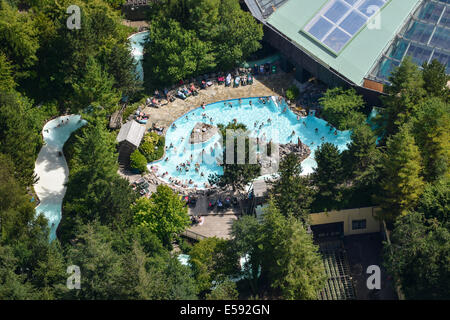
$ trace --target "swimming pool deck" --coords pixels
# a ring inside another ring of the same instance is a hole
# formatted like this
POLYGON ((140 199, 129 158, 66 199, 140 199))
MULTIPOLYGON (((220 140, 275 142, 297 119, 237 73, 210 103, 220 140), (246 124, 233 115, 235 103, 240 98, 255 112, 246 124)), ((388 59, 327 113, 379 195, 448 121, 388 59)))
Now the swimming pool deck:
POLYGON ((211 215, 203 217, 204 221, 202 225, 196 225, 188 228, 188 230, 205 237, 216 237, 224 239, 231 239, 231 225, 239 218, 235 215, 211 215))
POLYGON ((242 98, 266 96, 275 96, 284 95, 286 89, 292 85, 293 81, 293 75, 280 71, 276 74, 267 76, 255 76, 253 85, 241 86, 234 88, 216 84, 204 90, 199 90, 199 94, 195 97, 191 96, 185 100, 177 99, 171 103, 158 108, 150 107, 145 107, 144 112, 149 115, 149 120, 146 127, 149 128, 155 123, 160 126, 167 127, 174 121, 191 110, 200 107, 202 103, 210 104, 218 101, 242 98))

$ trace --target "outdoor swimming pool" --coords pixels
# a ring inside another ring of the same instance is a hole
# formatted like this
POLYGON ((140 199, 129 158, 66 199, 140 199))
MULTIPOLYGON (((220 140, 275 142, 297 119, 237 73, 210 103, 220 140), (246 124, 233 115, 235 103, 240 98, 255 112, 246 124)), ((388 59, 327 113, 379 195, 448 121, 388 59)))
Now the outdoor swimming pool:
POLYGON ((316 165, 314 158, 314 152, 323 142, 330 142, 337 146, 341 151, 346 149, 350 139, 351 131, 338 131, 334 134, 335 128, 331 130, 326 121, 313 116, 304 117, 297 121, 297 115, 290 110, 284 102, 280 105, 271 99, 266 104, 262 104, 258 98, 242 99, 240 106, 238 99, 218 102, 208 105, 204 109, 200 107, 189 112, 175 121, 176 128, 171 127, 167 130, 165 144, 167 148, 172 144, 174 148, 167 149, 164 159, 148 164, 149 171, 152 166, 158 169, 157 174, 168 173, 162 180, 169 182, 169 178, 176 178, 184 183, 192 179, 193 183, 189 187, 204 188, 210 174, 223 174, 223 168, 217 164, 214 157, 220 157, 222 150, 220 143, 220 135, 216 134, 206 142, 193 144, 188 141, 195 124, 199 122, 215 125, 221 124, 226 125, 236 119, 240 123, 245 124, 248 130, 252 131, 250 136, 263 138, 264 134, 266 142, 272 140, 284 144, 291 142, 296 143, 298 138, 312 149, 310 156, 302 162, 303 174, 308 174, 312 172, 316 165), (176 166, 189 160, 191 164, 188 172, 184 171, 177 171, 176 166), (195 172, 195 165, 198 161, 200 165, 199 171, 195 172), (232 107, 228 106, 228 102, 232 102, 232 107), (206 151, 202 157, 202 150, 206 151), (206 118, 201 115, 206 113, 206 118), (270 125, 267 120, 272 120, 270 125), (295 135, 291 135, 294 129, 295 135), (252 100, 252 105, 248 104, 252 100), (168 161, 164 161, 167 156, 168 161), (286 107, 287 111, 283 112, 286 107))
POLYGON ((62 203, 66 190, 64 185, 67 181, 69 172, 64 155, 59 155, 65 143, 72 133, 74 131, 84 125, 86 121, 81 119, 80 115, 71 115, 56 118, 46 123, 42 132, 45 144, 40 151, 35 166, 35 172, 38 176, 39 180, 34 186, 35 191, 40 200, 40 204, 35 208, 37 214, 41 213, 48 219, 50 230, 50 241, 56 238, 56 231, 61 219, 61 211, 62 203), (63 119, 65 124, 60 124, 63 119))
POLYGON ((136 72, 138 73, 140 81, 141 80, 143 80, 143 69, 142 65, 143 53, 143 45, 145 41, 148 38, 149 32, 147 31, 143 32, 142 32, 132 35, 129 39, 132 49, 132 54, 134 58, 137 63, 136 68, 136 72))

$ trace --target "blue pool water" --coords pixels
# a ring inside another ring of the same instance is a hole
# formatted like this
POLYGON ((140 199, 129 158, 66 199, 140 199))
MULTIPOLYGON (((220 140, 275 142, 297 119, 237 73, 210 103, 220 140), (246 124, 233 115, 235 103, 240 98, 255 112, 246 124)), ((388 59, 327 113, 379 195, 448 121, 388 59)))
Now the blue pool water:
POLYGON ((143 52, 143 48, 145 40, 148 38, 149 32, 147 31, 148 32, 143 32, 135 34, 129 38, 129 41, 131 45, 132 49, 132 54, 134 58, 137 63, 136 68, 136 72, 138 73, 140 81, 141 80, 143 80, 143 70, 142 66, 143 52))
POLYGON ((331 130, 326 121, 313 116, 304 117, 297 121, 297 115, 292 112, 284 102, 280 105, 272 100, 265 104, 260 103, 258 98, 243 99, 239 107, 239 100, 228 100, 225 107, 223 101, 207 105, 205 109, 197 108, 184 115, 175 121, 176 128, 170 127, 166 134, 166 148, 172 144, 173 148, 167 149, 166 154, 168 161, 164 159, 148 164, 149 171, 152 167, 157 168, 157 175, 167 172, 168 174, 162 179, 169 183, 169 178, 176 178, 184 183, 192 179, 191 187, 203 188, 207 182, 210 174, 223 174, 223 170, 214 159, 222 153, 222 148, 220 144, 220 137, 218 133, 205 143, 189 144, 189 138, 192 130, 197 122, 201 122, 216 125, 221 124, 226 125, 236 119, 240 123, 245 124, 248 130, 252 131, 250 136, 262 138, 265 133, 266 141, 272 140, 283 144, 291 142, 296 143, 298 138, 311 148, 311 155, 302 162, 303 174, 308 174, 312 172, 316 165, 314 158, 314 152, 323 142, 330 142, 337 146, 341 151, 346 149, 350 139, 351 131, 337 131, 337 135, 334 134, 335 129, 331 130), (190 170, 180 172, 176 170, 176 166, 189 160, 192 153, 192 158, 190 170), (199 173, 194 170, 197 161, 200 165, 199 173), (269 117, 272 121, 270 125, 266 123, 269 117), (202 117, 202 113, 206 113, 207 118, 202 117), (232 103, 233 107, 228 106, 228 102, 232 103), (296 134, 291 136, 293 129, 296 134), (252 100, 252 107, 248 102, 252 100), (257 121, 257 128, 253 126, 257 121), (263 127, 258 129, 263 122, 263 127), (205 154, 201 154, 204 148, 205 154), (209 121, 212 116, 213 122, 209 121), (286 107, 287 111, 283 112, 286 107))

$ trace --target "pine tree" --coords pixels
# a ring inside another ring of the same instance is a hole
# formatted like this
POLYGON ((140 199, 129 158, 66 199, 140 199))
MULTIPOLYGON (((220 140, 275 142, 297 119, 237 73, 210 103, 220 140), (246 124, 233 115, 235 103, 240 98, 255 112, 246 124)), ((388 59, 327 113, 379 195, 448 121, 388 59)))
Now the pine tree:
POLYGON ((391 85, 385 87, 385 92, 389 95, 381 99, 386 107, 382 115, 375 120, 378 122, 378 136, 382 136, 386 139, 397 132, 399 127, 408 121, 415 113, 417 105, 425 94, 425 90, 423 89, 424 83, 421 72, 416 64, 412 61, 411 57, 407 56, 399 67, 394 70, 389 78, 391 85))
POLYGON ((313 240, 311 235, 307 234, 305 227, 298 220, 293 217, 284 218, 271 200, 268 207, 265 210, 263 218, 262 233, 262 245, 264 252, 262 262, 262 273, 267 276, 270 282, 270 286, 277 292, 279 290, 282 299, 290 300, 317 299, 317 295, 324 285, 326 277, 322 260, 318 250, 318 246, 314 245, 313 240))
POLYGON ((270 193, 272 196, 277 207, 285 217, 292 215, 304 223, 308 222, 311 204, 313 200, 313 192, 310 186, 307 178, 300 175, 302 170, 299 158, 294 153, 289 154, 281 161, 279 169, 279 179, 274 182, 270 193))
POLYGON ((444 176, 450 177, 450 168, 449 164, 450 158, 450 105, 437 97, 424 100, 418 107, 412 131, 416 142, 419 147, 422 156, 424 167, 423 175, 426 181, 432 182, 437 180, 444 176))
POLYGON ((422 192, 424 184, 420 174, 422 169, 420 152, 410 131, 410 126, 405 125, 400 128, 398 133, 388 139, 385 153, 382 158, 382 176, 380 184, 381 192, 377 199, 382 209, 382 216, 388 219, 392 219, 398 216, 405 215, 414 208, 422 192))
POLYGON ((450 78, 446 73, 446 66, 442 64, 437 60, 433 59, 429 65, 426 61, 422 66, 423 68, 422 72, 422 76, 424 81, 424 88, 428 95, 441 98, 448 99, 450 90, 447 86, 447 83, 450 79, 450 78))
POLYGON ((344 172, 342 162, 342 155, 336 146, 330 143, 323 143, 315 152, 315 159, 317 163, 317 166, 313 174, 313 180, 314 184, 317 188, 316 198, 313 207, 317 210, 323 211, 324 210, 331 210, 339 208, 339 203, 343 194, 338 186, 343 182, 343 174, 344 172))

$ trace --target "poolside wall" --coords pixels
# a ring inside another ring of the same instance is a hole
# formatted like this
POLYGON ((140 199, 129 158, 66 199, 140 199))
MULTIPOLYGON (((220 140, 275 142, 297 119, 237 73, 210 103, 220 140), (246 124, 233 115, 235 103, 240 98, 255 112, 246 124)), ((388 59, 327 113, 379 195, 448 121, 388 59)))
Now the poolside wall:
POLYGON ((349 209, 337 211, 331 211, 327 212, 315 213, 310 214, 312 226, 317 225, 343 222, 344 226, 344 236, 357 235, 357 234, 374 233, 381 231, 381 222, 375 217, 380 208, 376 207, 366 207, 364 208, 359 208, 349 209), (362 229, 352 230, 352 220, 362 220, 364 219, 366 220, 366 228, 362 229))

